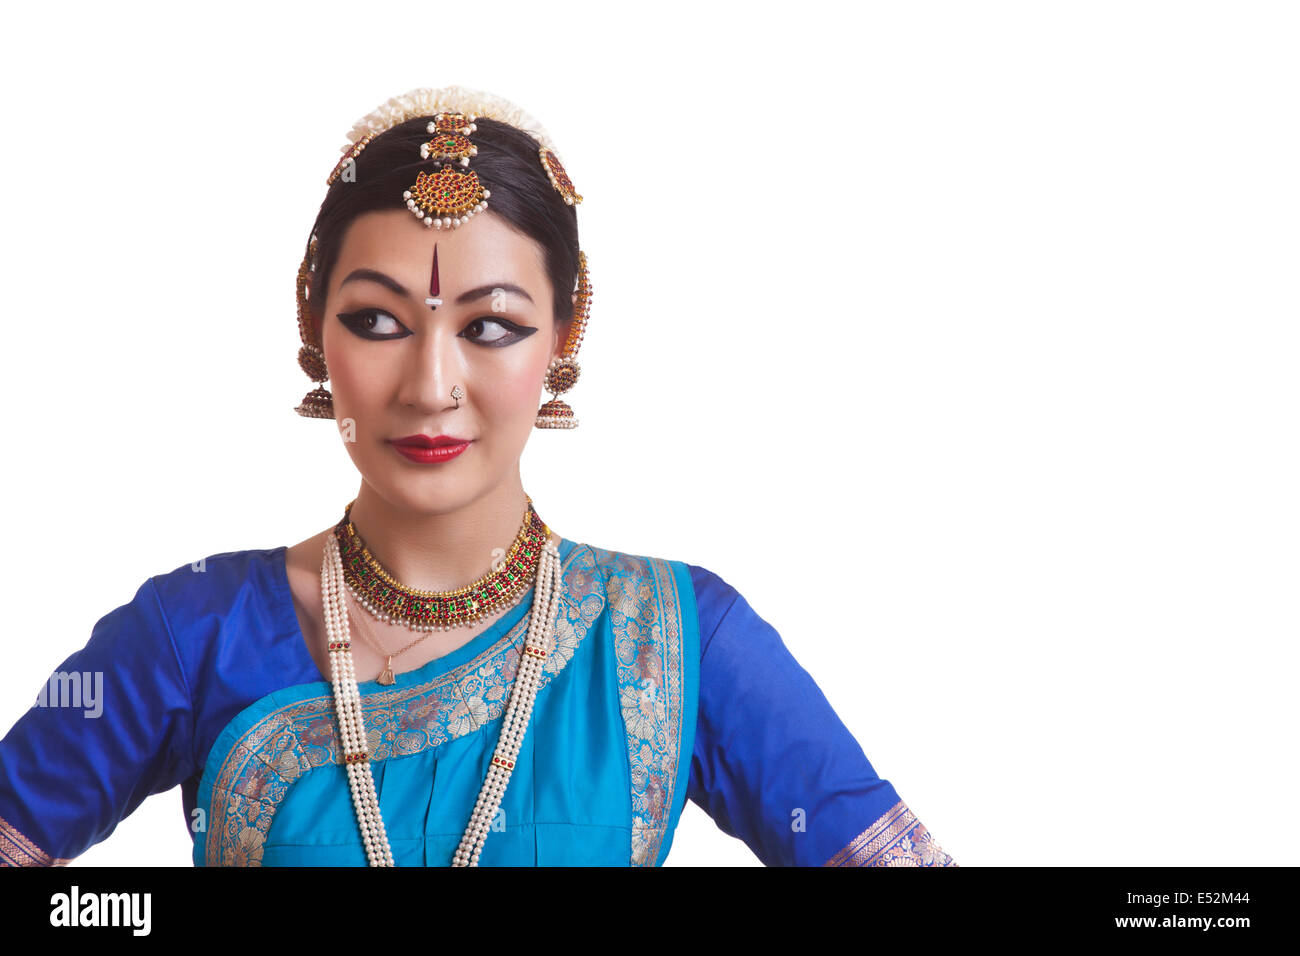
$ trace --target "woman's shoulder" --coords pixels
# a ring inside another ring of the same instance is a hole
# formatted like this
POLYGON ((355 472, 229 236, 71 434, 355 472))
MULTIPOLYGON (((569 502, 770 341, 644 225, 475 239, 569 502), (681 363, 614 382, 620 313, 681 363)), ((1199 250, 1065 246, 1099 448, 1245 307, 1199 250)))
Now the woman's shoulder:
POLYGON ((631 551, 599 545, 584 541, 576 541, 563 536, 559 547, 562 560, 565 564, 576 562, 608 569, 648 568, 674 566, 681 570, 703 578, 712 576, 712 572, 677 557, 631 551))
POLYGON ((566 539, 561 552, 567 566, 579 561, 579 566, 589 565, 608 579, 621 579, 633 574, 643 577, 652 577, 656 574, 674 573, 685 584, 689 584, 699 617, 701 632, 708 635, 741 595, 721 574, 693 560, 627 551, 597 546, 586 542, 573 542, 566 539))
POLYGON ((130 599, 101 618, 95 630, 105 641, 126 642, 138 648, 170 649, 195 691, 215 661, 269 646, 291 645, 297 631, 284 568, 284 546, 212 553, 144 579, 130 599))
POLYGON ((146 583, 152 585, 170 619, 228 608, 235 602, 246 602, 254 595, 280 596, 283 591, 286 547, 279 546, 213 553, 177 567, 170 571, 153 575, 146 583))
MULTIPOLYGON (((286 546, 216 552, 146 579, 132 603, 137 617, 148 620, 161 635, 157 644, 164 648, 168 641, 197 709, 198 739, 201 744, 239 708, 279 687, 316 681, 320 676, 307 651, 293 604, 286 564, 286 546)), ((134 627, 113 627, 133 643, 138 641, 134 627)))

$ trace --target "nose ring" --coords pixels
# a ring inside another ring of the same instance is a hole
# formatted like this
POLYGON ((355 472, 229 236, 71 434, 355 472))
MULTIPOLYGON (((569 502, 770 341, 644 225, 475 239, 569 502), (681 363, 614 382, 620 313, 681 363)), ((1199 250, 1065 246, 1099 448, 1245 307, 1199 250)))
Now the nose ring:
POLYGON ((459 408, 460 401, 464 396, 464 391, 460 384, 456 384, 451 391, 451 397, 456 400, 456 408, 459 408))

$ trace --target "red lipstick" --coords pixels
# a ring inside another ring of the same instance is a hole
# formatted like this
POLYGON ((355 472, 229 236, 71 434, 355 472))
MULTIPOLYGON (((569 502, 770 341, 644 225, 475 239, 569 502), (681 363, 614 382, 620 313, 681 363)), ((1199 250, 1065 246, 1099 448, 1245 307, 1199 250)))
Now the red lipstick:
POLYGON ((390 443, 398 453, 409 460, 419 463, 435 463, 448 461, 458 456, 469 447, 472 441, 445 435, 431 437, 421 434, 417 434, 391 440, 390 443))

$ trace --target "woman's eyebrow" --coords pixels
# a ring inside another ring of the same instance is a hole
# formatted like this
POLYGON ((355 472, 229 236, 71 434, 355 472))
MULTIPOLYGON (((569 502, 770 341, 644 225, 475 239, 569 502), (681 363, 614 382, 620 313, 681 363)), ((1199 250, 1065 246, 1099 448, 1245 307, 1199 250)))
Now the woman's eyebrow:
POLYGON ((400 296, 410 296, 409 290, 390 276, 376 270, 365 268, 358 268, 349 274, 340 284, 340 288, 349 282, 354 281, 368 280, 382 285, 400 296))
MULTIPOLYGON (((496 282, 482 285, 461 294, 454 300, 458 304, 464 304, 486 296, 495 294, 498 290, 519 295, 531 303, 535 304, 530 294, 520 286, 509 282, 496 282)), ((340 284, 340 288, 349 282, 367 280, 378 283, 400 296, 409 297, 413 294, 403 285, 391 277, 377 270, 366 268, 358 268, 351 272, 340 284)))
POLYGON ((480 286, 463 293, 455 300, 457 304, 464 304, 487 295, 493 295, 498 291, 518 294, 533 304, 533 299, 526 290, 517 285, 507 282, 497 282, 480 286))

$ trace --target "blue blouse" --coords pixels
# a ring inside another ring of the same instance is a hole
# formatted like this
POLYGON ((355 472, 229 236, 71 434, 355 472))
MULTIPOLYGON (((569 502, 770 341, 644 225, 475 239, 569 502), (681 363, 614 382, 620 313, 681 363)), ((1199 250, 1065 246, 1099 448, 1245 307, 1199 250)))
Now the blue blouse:
MULTIPOLYGON (((686 796, 703 808, 723 831, 744 841, 766 865, 955 865, 867 758, 808 673, 793 658, 777 633, 722 577, 694 564, 611 551, 563 539, 560 548, 564 589, 550 656, 510 783, 481 854, 480 865, 659 865, 666 858, 686 796)), ((366 865, 338 744, 330 688, 307 649, 289 590, 284 547, 217 554, 144 581, 132 600, 99 619, 88 643, 58 666, 31 708, 0 742, 0 865, 62 865, 105 837, 148 796, 179 786, 196 865, 366 865)), ((396 865, 449 865, 483 783, 527 631, 532 591, 515 607, 460 648, 384 685, 360 684, 374 780, 396 865)))

